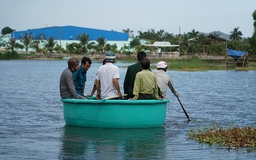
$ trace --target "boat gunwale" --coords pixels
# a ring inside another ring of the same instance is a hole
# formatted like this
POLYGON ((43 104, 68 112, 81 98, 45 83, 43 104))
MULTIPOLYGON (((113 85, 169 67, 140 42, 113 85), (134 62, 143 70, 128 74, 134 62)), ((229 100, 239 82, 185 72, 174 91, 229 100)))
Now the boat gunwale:
POLYGON ((69 103, 86 104, 153 104, 151 105, 156 104, 167 103, 171 100, 166 99, 160 100, 151 99, 153 100, 109 100, 101 99, 103 100, 89 99, 62 99, 60 100, 64 103, 69 103))

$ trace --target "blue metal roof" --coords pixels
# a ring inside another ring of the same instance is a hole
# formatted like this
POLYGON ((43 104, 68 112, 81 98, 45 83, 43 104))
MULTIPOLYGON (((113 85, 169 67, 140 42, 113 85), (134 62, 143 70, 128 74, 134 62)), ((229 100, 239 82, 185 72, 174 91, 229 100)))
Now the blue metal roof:
POLYGON ((128 35, 127 33, 111 31, 101 30, 99 29, 85 28, 73 26, 56 26, 52 27, 49 27, 36 29, 32 29, 21 31, 16 31, 10 35, 13 37, 14 35, 15 39, 22 39, 26 32, 34 37, 34 39, 44 39, 44 40, 48 39, 52 36, 56 40, 77 40, 77 36, 81 34, 85 34, 89 35, 89 39, 92 40, 96 40, 100 37, 102 37, 107 40, 110 41, 127 41, 128 39, 128 35))

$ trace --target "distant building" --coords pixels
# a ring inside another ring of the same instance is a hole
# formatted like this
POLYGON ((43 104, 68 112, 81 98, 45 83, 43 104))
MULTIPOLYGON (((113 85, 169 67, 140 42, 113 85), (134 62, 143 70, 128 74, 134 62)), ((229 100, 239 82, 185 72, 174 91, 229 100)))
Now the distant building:
MULTIPOLYGON (((77 36, 81 34, 85 34, 89 35, 89 40, 92 41, 96 41, 99 37, 103 37, 107 42, 107 43, 112 45, 116 44, 118 48, 119 49, 124 46, 128 46, 129 44, 129 34, 127 33, 112 31, 103 30, 90 28, 86 28, 74 26, 52 26, 54 27, 49 27, 34 29, 30 29, 22 31, 17 31, 13 32, 10 34, 0 37, 0 42, 4 43, 8 42, 11 37, 13 37, 18 41, 16 42, 21 43, 22 37, 27 33, 32 35, 34 39, 35 40, 39 40, 40 43, 41 43, 45 40, 47 40, 51 37, 53 37, 55 41, 56 41, 59 46, 60 44, 62 48, 66 49, 66 45, 76 42, 77 43, 79 43, 77 36)), ((30 48, 29 51, 34 51, 34 49, 30 48)), ((44 44, 40 44, 39 45, 43 45, 44 44)))

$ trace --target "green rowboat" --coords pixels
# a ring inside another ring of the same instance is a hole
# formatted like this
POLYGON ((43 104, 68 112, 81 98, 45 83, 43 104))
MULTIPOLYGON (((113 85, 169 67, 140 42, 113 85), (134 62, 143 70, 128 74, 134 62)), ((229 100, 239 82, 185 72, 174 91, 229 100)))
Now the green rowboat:
POLYGON ((95 98, 91 98, 89 99, 62 99, 61 101, 63 102, 64 118, 67 125, 86 127, 109 128, 140 128, 159 127, 163 126, 165 121, 166 115, 166 111, 167 103, 170 101, 166 99, 160 100, 118 100, 95 100, 95 98))

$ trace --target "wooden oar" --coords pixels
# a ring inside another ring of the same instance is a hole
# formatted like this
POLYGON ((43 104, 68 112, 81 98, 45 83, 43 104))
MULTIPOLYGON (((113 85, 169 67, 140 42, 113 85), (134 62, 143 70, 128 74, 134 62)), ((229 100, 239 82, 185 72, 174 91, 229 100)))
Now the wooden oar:
POLYGON ((188 115, 181 102, 178 96, 177 97, 177 98, 186 116, 189 122, 190 121, 191 121, 188 115))

